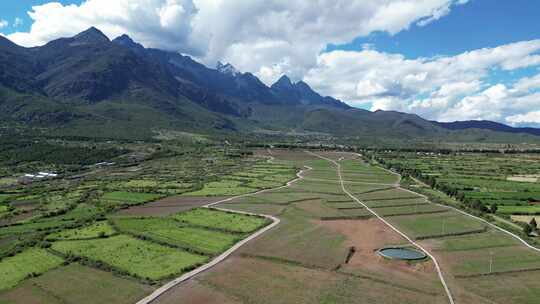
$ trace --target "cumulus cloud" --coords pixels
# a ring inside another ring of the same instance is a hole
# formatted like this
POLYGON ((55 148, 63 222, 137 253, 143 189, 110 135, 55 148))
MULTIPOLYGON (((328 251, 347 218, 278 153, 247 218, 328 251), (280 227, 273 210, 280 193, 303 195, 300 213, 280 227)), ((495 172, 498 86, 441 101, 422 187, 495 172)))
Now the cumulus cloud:
POLYGON ((305 80, 325 94, 336 96, 358 106, 365 106, 371 104, 371 109, 396 110, 416 113, 427 118, 445 121, 473 119, 491 119, 505 122, 506 117, 523 113, 540 107, 540 99, 535 91, 540 87, 540 74, 533 77, 520 79, 513 85, 491 83, 485 79, 495 70, 505 72, 540 65, 537 60, 540 49, 540 40, 531 40, 504 45, 497 47, 474 50, 454 56, 440 56, 432 58, 407 59, 403 55, 386 53, 371 49, 356 51, 337 50, 319 55, 317 65, 306 73, 305 80))
POLYGON ((526 123, 525 124, 535 123, 533 124, 540 124, 540 111, 533 111, 524 114, 520 114, 507 117, 508 118, 506 120, 510 123, 514 125, 526 123))
POLYGON ((26 46, 40 45, 56 38, 73 35, 91 26, 96 26, 111 38, 126 33, 147 47, 154 47, 177 51, 194 56, 208 64, 213 64, 218 60, 231 62, 241 70, 255 72, 268 84, 274 81, 284 72, 299 80, 307 70, 315 66, 318 54, 330 43, 338 44, 350 42, 354 38, 378 31, 394 34, 406 29, 419 20, 430 18, 438 19, 447 14, 453 5, 458 5, 462 0, 299 0, 293 1, 269 0, 87 0, 79 5, 63 5, 57 2, 53 2, 33 7, 29 14, 33 22, 30 32, 19 32, 6 36, 17 43, 26 46))
POLYGON ((7 27, 9 24, 9 22, 5 20, 1 19, 0 20, 0 29, 7 27))
POLYGON ((28 14, 33 21, 30 32, 18 32, 5 36, 19 44, 25 46, 31 46, 42 45, 53 39, 74 35, 92 26, 96 26, 111 38, 126 33, 148 46, 158 47, 173 50, 184 50, 188 52, 192 51, 187 38, 191 32, 191 23, 193 18, 197 13, 197 9, 191 0, 117 0, 113 1, 105 0, 88 0, 79 5, 63 5, 58 2, 52 2, 32 7, 32 9, 28 14))
POLYGON ((493 70, 507 72, 540 65, 540 40, 525 41, 489 48, 474 50, 457 55, 410 59, 400 54, 393 54, 377 51, 373 45, 364 45, 359 50, 323 52, 327 45, 348 43, 357 37, 380 31, 393 35, 412 26, 425 26, 449 14, 455 6, 467 4, 468 0, 306 0, 287 1, 278 0, 87 0, 79 5, 63 5, 57 2, 36 6, 28 13, 33 22, 29 32, 18 32, 5 36, 19 44, 26 46, 41 45, 55 38, 70 36, 95 25, 111 38, 126 33, 145 46, 177 51, 190 55, 210 65, 219 60, 233 63, 239 70, 253 72, 269 85, 285 73, 295 80, 302 79, 324 94, 334 96, 355 105, 371 104, 373 109, 397 110, 417 113, 427 118, 440 120, 491 119, 519 125, 535 118, 536 109, 540 108, 540 75, 521 79, 514 83, 496 84, 486 80, 493 70))

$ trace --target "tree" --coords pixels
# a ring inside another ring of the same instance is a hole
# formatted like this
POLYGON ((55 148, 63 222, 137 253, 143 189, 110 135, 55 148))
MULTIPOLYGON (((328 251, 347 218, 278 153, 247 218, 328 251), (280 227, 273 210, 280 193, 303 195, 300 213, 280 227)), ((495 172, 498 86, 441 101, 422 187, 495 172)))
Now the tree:
POLYGON ((490 211, 493 215, 494 214, 497 212, 498 208, 497 204, 493 203, 492 203, 490 207, 490 211))
POLYGON ((525 235, 529 236, 531 234, 532 230, 532 229, 531 225, 527 224, 525 224, 524 228, 523 226, 523 231, 525 234, 525 235))
POLYGON ((537 223, 535 219, 535 217, 533 217, 529 224, 530 225, 532 230, 535 231, 538 229, 537 223))

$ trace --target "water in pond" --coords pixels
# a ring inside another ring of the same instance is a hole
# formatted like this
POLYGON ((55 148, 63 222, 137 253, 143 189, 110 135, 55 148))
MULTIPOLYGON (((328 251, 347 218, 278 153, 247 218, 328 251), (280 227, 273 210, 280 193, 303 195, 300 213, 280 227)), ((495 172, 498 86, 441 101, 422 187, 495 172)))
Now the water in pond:
POLYGON ((383 248, 378 251, 380 255, 384 256, 385 257, 393 259, 410 260, 417 260, 424 259, 426 256, 423 252, 411 249, 405 248, 383 248))

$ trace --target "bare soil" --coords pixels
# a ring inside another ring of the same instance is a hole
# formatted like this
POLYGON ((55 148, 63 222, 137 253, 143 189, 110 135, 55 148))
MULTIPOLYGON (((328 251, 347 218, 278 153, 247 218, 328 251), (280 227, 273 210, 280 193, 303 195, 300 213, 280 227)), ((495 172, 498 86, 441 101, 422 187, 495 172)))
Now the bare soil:
POLYGON ((395 283, 401 285, 414 287, 423 290, 436 293, 440 291, 442 296, 442 290, 437 288, 433 288, 438 279, 433 263, 429 261, 411 263, 405 261, 389 260, 384 258, 377 253, 377 250, 384 247, 394 245, 403 245, 408 244, 407 240, 403 238, 398 234, 393 231, 378 219, 370 219, 366 220, 351 220, 323 221, 319 223, 347 237, 347 245, 351 247, 355 246, 355 252, 352 256, 347 264, 342 264, 341 271, 348 273, 354 273, 363 274, 395 283))

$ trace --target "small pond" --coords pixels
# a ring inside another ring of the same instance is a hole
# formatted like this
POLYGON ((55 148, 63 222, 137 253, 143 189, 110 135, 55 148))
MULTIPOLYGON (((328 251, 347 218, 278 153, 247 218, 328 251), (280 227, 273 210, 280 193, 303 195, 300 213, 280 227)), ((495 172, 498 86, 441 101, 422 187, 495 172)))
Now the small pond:
POLYGON ((378 251, 378 252, 381 256, 392 259, 407 260, 419 260, 424 259, 426 258, 426 254, 420 251, 408 248, 383 248, 379 250, 378 251))

